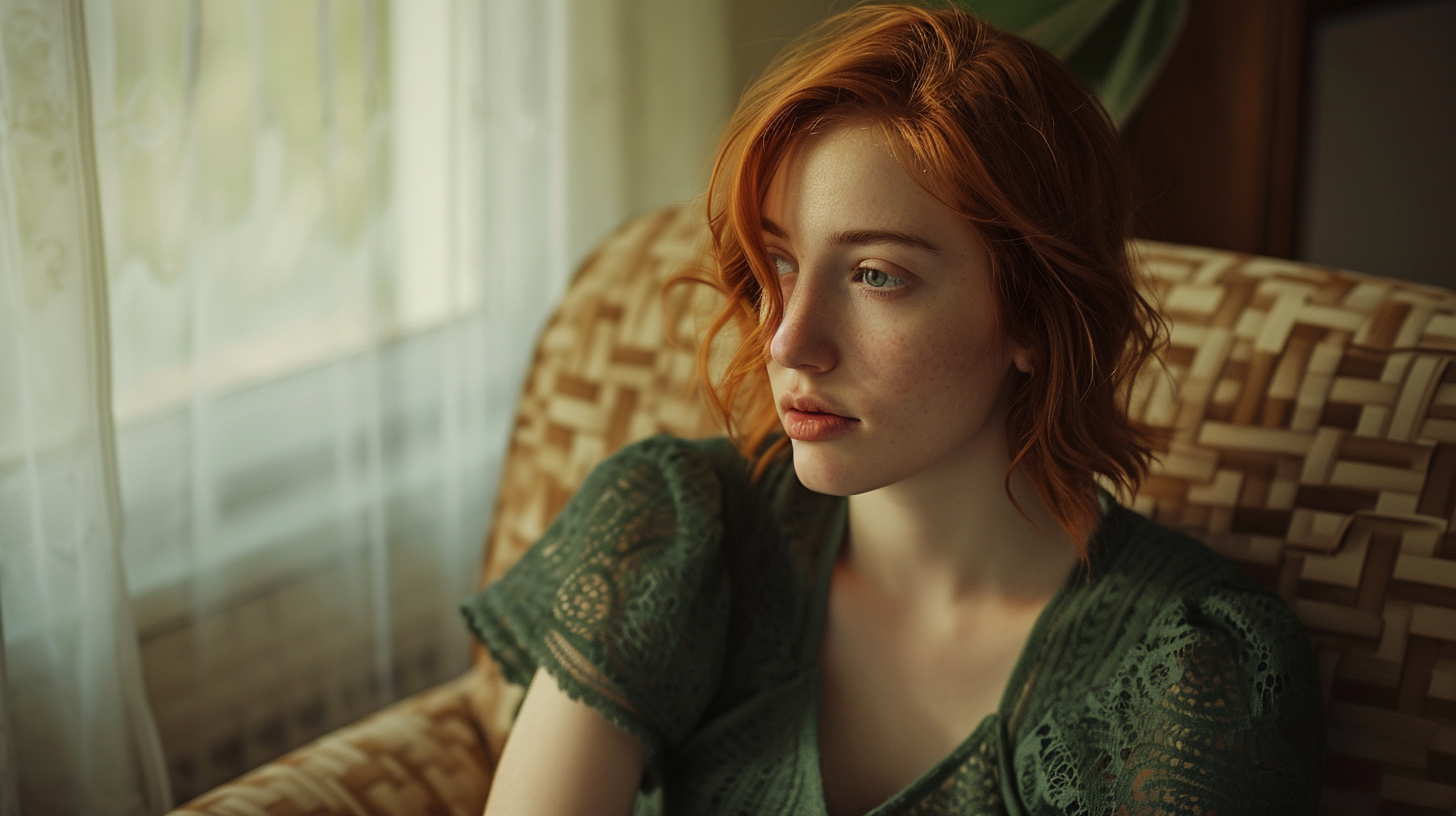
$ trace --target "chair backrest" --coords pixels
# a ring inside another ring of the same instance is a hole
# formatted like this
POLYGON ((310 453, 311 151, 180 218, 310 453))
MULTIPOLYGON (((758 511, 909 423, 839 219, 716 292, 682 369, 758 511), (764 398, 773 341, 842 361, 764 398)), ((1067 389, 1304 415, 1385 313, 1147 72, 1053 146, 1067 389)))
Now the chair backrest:
MULTIPOLYGON (((1153 425, 1173 429, 1170 445, 1130 506, 1170 526, 1193 532, 1284 597, 1306 623, 1318 650, 1330 721, 1323 809, 1328 813, 1451 812, 1456 802, 1456 392, 1456 293, 1377 277, 1218 250, 1140 242, 1149 293, 1169 322, 1171 337, 1163 368, 1145 371, 1131 413, 1153 425)), ((693 336, 720 301, 703 286, 660 293, 665 280, 704 261, 708 233, 699 207, 681 207, 640 216, 605 241, 579 272, 541 339, 516 419, 481 582, 498 577, 542 533, 596 462, 627 443, 664 431, 692 438, 720 433, 695 385, 693 336)))

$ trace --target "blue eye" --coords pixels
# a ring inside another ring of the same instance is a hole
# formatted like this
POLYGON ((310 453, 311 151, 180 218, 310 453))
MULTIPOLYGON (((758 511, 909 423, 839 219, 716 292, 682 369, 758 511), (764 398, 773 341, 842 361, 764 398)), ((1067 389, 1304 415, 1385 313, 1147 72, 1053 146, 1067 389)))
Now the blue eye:
POLYGON ((858 277, 871 288, 878 289, 896 288, 906 282, 881 270, 869 267, 860 267, 858 277))
POLYGON ((793 265, 787 260, 779 256, 773 256, 773 260, 776 270, 779 275, 784 275, 791 274, 795 271, 793 265))

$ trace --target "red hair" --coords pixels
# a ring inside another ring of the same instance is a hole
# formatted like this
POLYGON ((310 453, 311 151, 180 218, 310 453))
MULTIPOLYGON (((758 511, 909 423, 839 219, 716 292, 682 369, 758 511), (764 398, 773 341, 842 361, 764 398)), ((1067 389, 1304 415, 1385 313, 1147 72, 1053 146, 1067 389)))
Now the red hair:
POLYGON ((708 282, 728 297, 699 350, 699 368, 708 394, 735 445, 756 462, 755 477, 789 444, 777 417, 766 371, 769 344, 783 314, 782 296, 762 239, 760 206, 769 183, 788 152, 808 134, 850 119, 876 124, 911 178, 964 217, 988 248, 999 322, 1005 334, 1034 349, 1035 369, 1017 385, 1006 423, 1013 469, 1020 467, 1047 507, 1080 546, 1099 518, 1094 485, 1098 475, 1131 494, 1145 475, 1155 437, 1129 419, 1125 410, 1133 377, 1157 347, 1163 324, 1138 290, 1128 243, 1135 206, 1129 167, 1114 127, 1096 99, 1063 65, 1042 49, 958 10, 876 5, 856 8, 826 21, 782 54, 745 94, 723 135, 706 199, 718 280, 708 282), (708 363, 713 343, 730 324, 737 329, 738 343, 717 384, 712 381, 708 363))

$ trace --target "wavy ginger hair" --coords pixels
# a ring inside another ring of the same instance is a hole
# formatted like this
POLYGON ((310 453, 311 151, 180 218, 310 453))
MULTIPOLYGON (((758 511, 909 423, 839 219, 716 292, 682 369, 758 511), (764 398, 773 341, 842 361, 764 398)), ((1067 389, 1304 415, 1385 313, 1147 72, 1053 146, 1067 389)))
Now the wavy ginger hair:
POLYGON ((1133 376, 1157 348, 1162 322, 1137 290, 1128 243, 1135 206, 1129 169, 1114 127, 1095 97, 1056 59, 1032 43, 1002 32, 960 10, 877 5, 854 8, 823 23, 782 54, 746 92, 723 135, 706 196, 717 280, 708 282, 728 297, 699 350, 699 370, 712 404, 737 447, 756 463, 754 478, 787 447, 767 377, 768 346, 783 314, 783 300, 762 237, 761 202, 778 167, 805 137, 851 120, 876 125, 908 175, 961 215, 986 244, 1000 329, 1034 350, 1035 369, 1017 384, 1006 422, 1013 469, 1020 467, 1054 516, 1080 546, 1099 518, 1093 479, 1099 475, 1131 494, 1145 475, 1154 439, 1148 430, 1130 421, 1125 408, 1133 376), (732 323, 740 341, 716 384, 708 371, 712 343, 732 323))

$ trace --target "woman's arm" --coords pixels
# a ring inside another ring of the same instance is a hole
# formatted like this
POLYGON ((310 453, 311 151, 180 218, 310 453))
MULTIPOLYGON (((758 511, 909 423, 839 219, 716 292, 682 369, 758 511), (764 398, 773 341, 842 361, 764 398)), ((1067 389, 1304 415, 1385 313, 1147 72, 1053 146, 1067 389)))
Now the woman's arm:
POLYGON ((568 697, 545 669, 536 670, 497 767, 485 810, 485 816, 548 814, 566 816, 624 816, 631 813, 645 763, 645 749, 641 742, 604 718, 596 709, 568 697))

